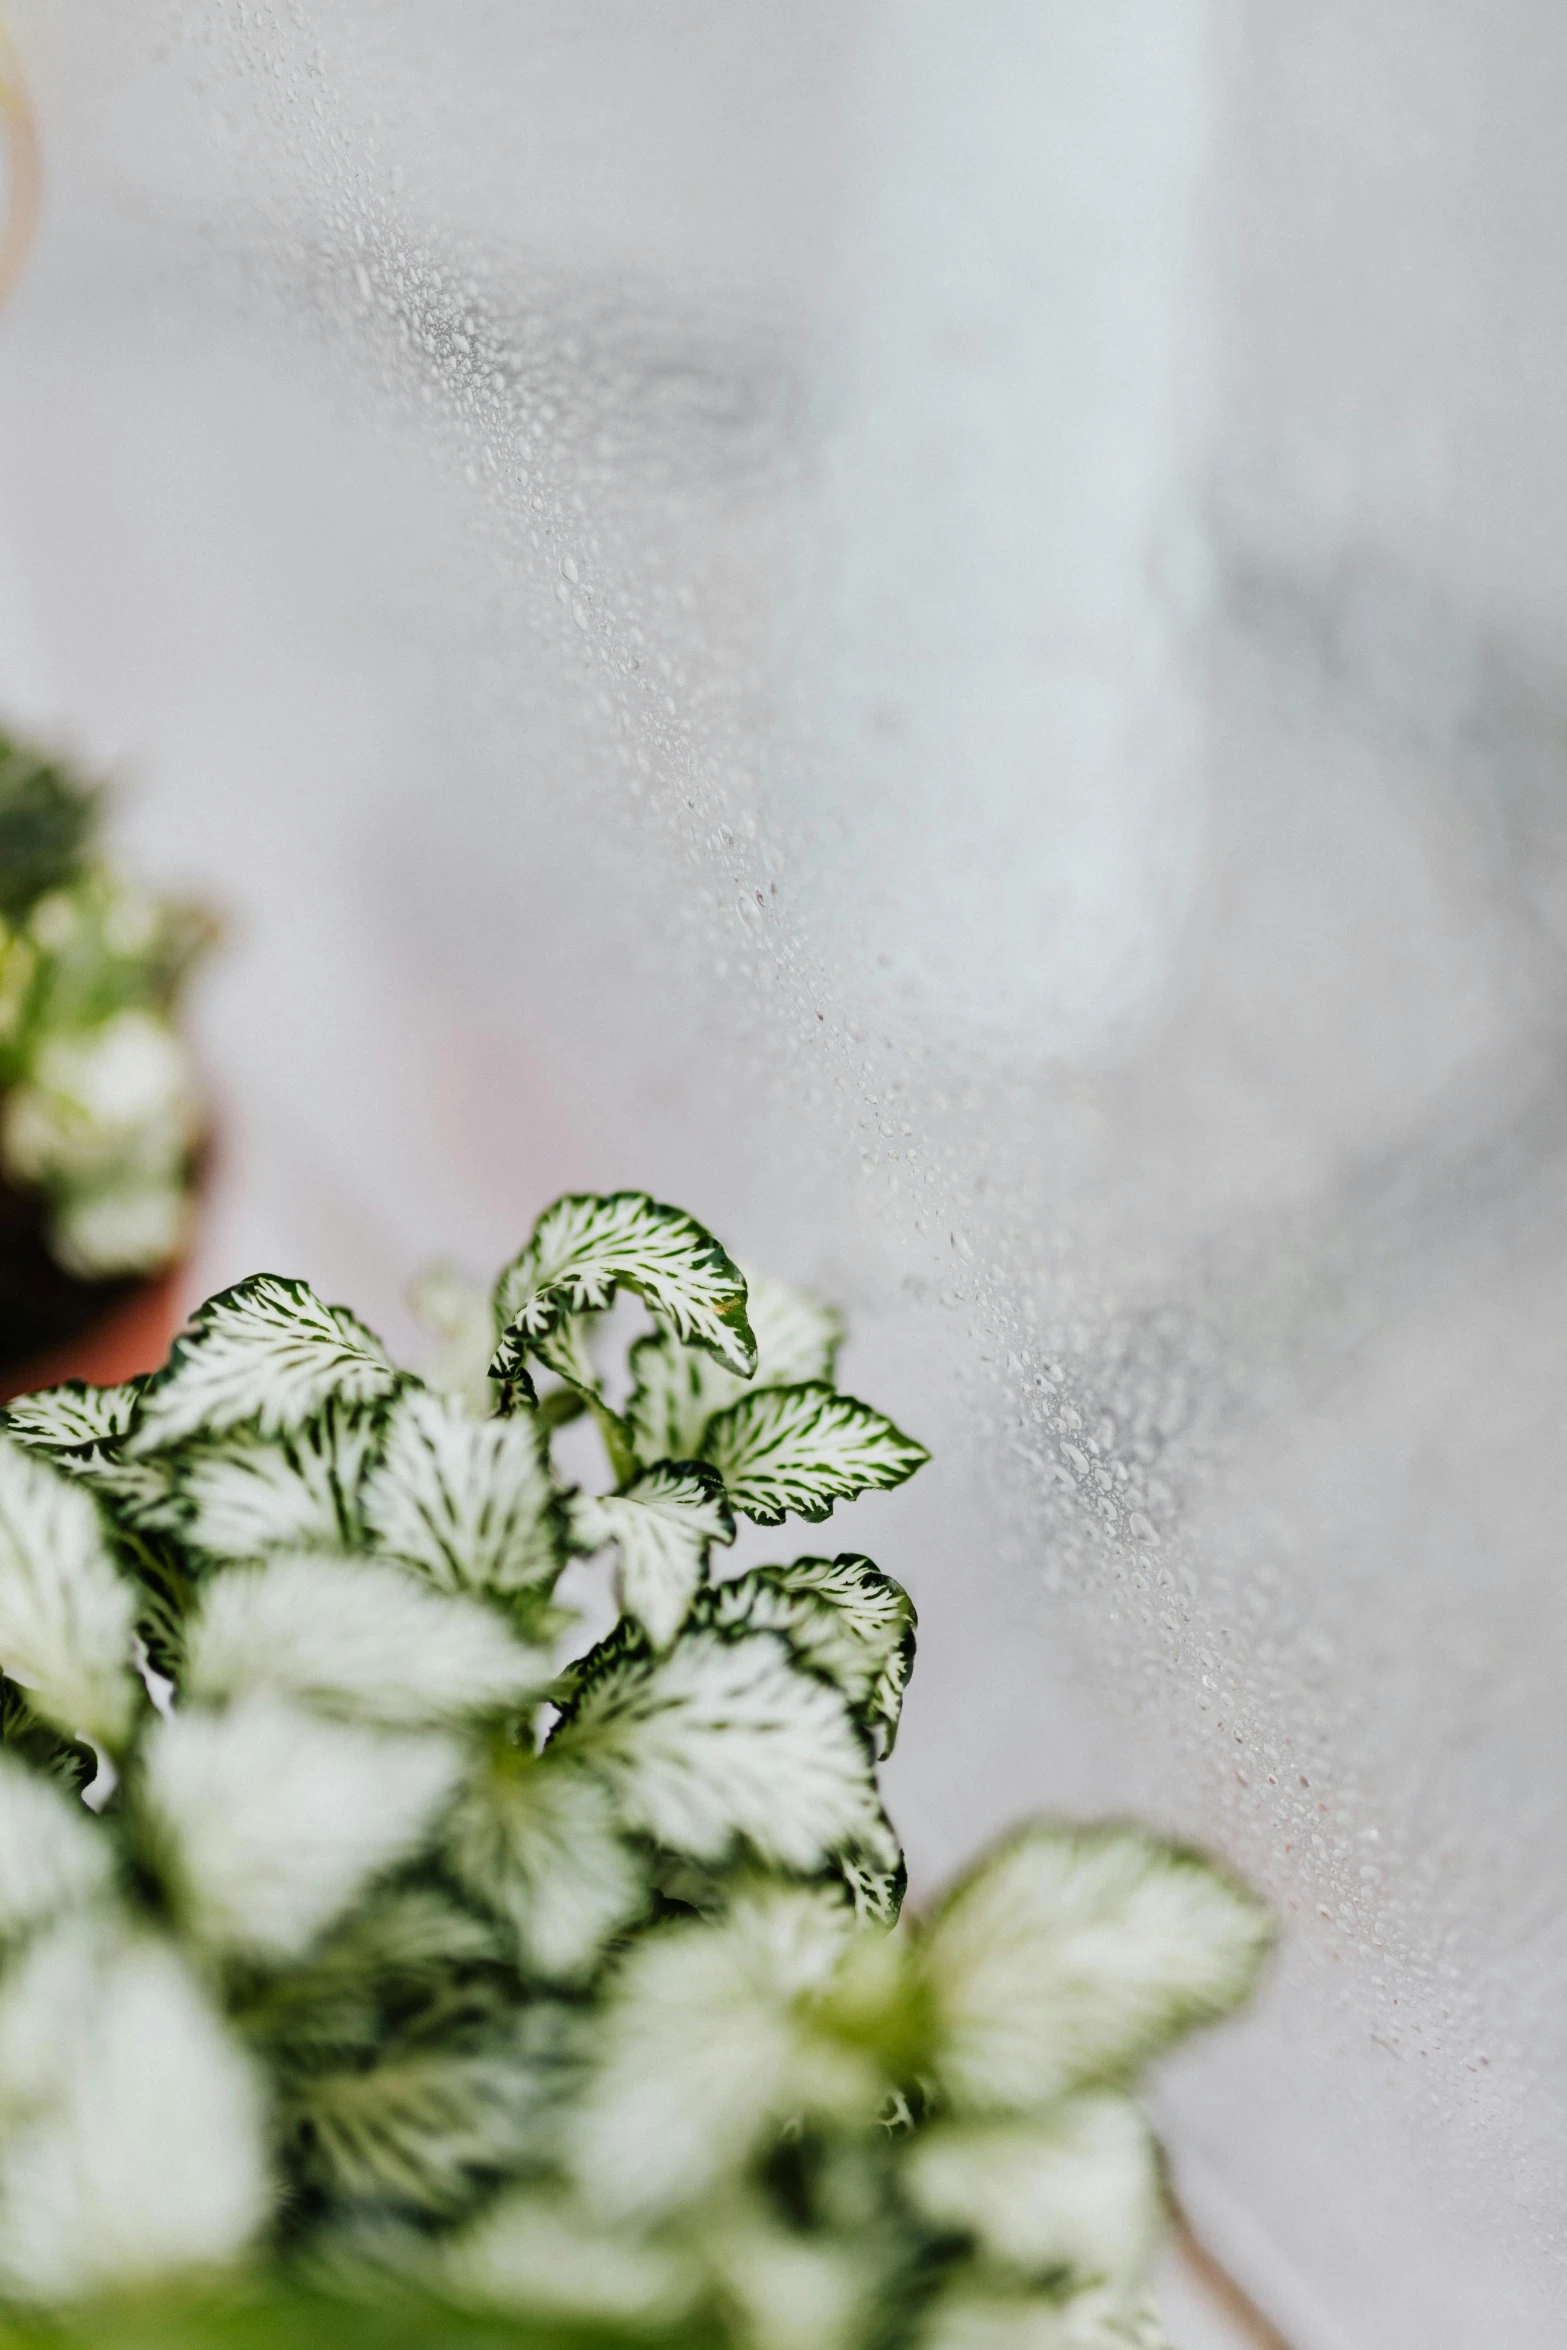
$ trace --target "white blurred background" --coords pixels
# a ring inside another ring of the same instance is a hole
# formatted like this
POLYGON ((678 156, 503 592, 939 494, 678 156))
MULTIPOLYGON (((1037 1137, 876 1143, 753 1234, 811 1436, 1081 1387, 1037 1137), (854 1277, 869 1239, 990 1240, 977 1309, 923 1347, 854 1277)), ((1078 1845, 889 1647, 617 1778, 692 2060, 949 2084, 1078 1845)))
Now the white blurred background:
POLYGON ((124 844, 152 874, 215 894, 232 932, 199 1007, 224 1152, 196 1286, 263 1268, 304 1275, 411 1346, 404 1282, 432 1254, 492 1267, 561 1188, 639 1184, 693 1208, 741 1253, 844 1298, 856 1333, 846 1373, 936 1452, 919 1483, 834 1521, 916 1590, 923 1652, 892 1792, 920 1888, 1024 1809, 1138 1810, 1225 1853, 1279 1905, 1288 1941, 1255 2016, 1184 2057, 1161 2092, 1179 2188, 1201 2232, 1298 2350, 1545 2350, 1567 2337, 1567 1705, 1567 421, 1567 18, 1545 0, 1230 0, 11 0, 49 174, 42 238, 0 330, 0 704, 120 777, 124 844))

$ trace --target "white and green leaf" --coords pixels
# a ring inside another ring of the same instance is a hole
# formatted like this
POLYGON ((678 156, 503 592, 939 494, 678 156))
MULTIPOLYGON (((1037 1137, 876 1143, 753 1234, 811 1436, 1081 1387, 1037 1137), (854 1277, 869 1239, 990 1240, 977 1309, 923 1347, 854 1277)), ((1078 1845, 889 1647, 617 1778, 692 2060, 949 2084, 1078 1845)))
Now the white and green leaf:
POLYGON ((616 2218, 653 2219, 697 2202, 736 2173, 787 2117, 810 2111, 868 2123, 887 2093, 878 2067, 842 2035, 818 2029, 813 2011, 828 1989, 855 1928, 843 1903, 818 1889, 764 1885, 742 1890, 727 1913, 714 1920, 661 1928, 635 1943, 614 1977, 602 2028, 598 2067, 571 2119, 568 2144, 573 2170, 590 2205, 616 2218))
POLYGON ((968 2110, 1033 2111, 1089 2083, 1120 2081, 1191 2028, 1225 2014, 1247 1996, 1273 1936, 1263 1906, 1201 1855, 1133 1828, 1064 1829, 1035 1825, 1002 1844, 950 1893, 922 1938, 921 1968, 935 2031, 934 2068, 955 2106, 968 2110))
POLYGON ((721 2220, 702 2229, 703 2248, 721 2298, 742 2341, 770 2350, 855 2350, 885 2335, 882 2321, 896 2283, 892 2240, 873 2227, 857 2229, 821 2225, 810 2231, 780 2216, 770 2198, 756 2194, 730 2201, 721 2220))
POLYGON ((706 1577, 709 1545, 733 1543, 736 1528, 717 1471, 691 1462, 666 1461, 643 1473, 620 1493, 576 1497, 569 1508, 574 1545, 590 1553, 613 1543, 619 1552, 618 1596, 621 1608, 642 1626, 656 1649, 667 1648, 684 1622, 696 1592, 706 1577))
POLYGON ((1004 2279, 976 2275, 971 2267, 959 2266, 922 2314, 918 2338, 919 2350, 1173 2350, 1152 2294, 1145 2292, 1130 2300, 1114 2288, 1097 2285, 1064 2295, 1052 2285, 1027 2291, 1004 2279))
POLYGON ((385 2042, 388 2013, 410 2013, 439 1994, 457 1976, 502 1962, 505 1952, 496 1926, 432 1885, 393 1880, 364 1899, 316 1944, 303 1963, 245 1978, 231 1987, 231 2010, 247 2041, 281 2071, 294 2075, 311 2064, 369 2055, 385 2042))
POLYGON ((209 1435, 252 1421, 263 1436, 300 1427, 331 1397, 351 1407, 390 1393, 398 1376, 379 1340, 344 1308, 326 1305, 304 1282, 265 1274, 250 1278, 206 1301, 174 1343, 167 1365, 147 1381, 141 1394, 130 1448, 140 1453, 165 1448, 200 1432, 209 1435))
POLYGON ((564 1526, 536 1417, 527 1411, 499 1419, 476 1420, 459 1400, 409 1383, 399 1394, 387 1417, 381 1457, 362 1489, 365 1526, 385 1550, 423 1572, 441 1589, 513 1593, 549 1590, 564 1559, 564 1526))
POLYGON ((520 1644, 484 1600, 438 1592, 401 1565, 308 1551, 274 1556, 263 1565, 232 1567, 208 1580, 186 1643, 185 1689, 192 1697, 216 1704, 267 1689, 322 1710, 392 1727, 418 1727, 517 1707, 541 1695, 552 1674, 548 1655, 520 1644))
POLYGON ((134 1592, 112 1557, 97 1507, 86 1490, 10 1437, 0 1436, 0 1670, 24 1687, 35 1711, 59 1729, 117 1747, 128 1729, 141 1692, 131 1673, 134 1592))
POLYGON ((441 2247, 439 2275, 444 2290, 460 2303, 525 2314, 535 2322, 563 2317, 574 2326, 629 2326, 640 2334, 674 2325, 693 2307, 707 2280, 694 2248, 659 2242, 593 2218, 578 2198, 553 2187, 532 2184, 507 2191, 473 2224, 441 2247))
POLYGON ((53 1781, 0 1754, 0 1946, 11 1942, 63 1911, 93 1900, 107 1890, 114 1876, 114 1852, 107 1833, 91 1814, 53 1781))
POLYGON ((525 2057, 503 2043, 488 2047, 422 2045, 417 2042, 388 2049, 375 2063, 327 2069, 305 2082, 284 2102, 280 2121, 300 2149, 302 2176, 337 2202, 390 2206, 427 2219, 452 2215, 473 2200, 476 2185, 514 2168, 538 2130, 531 2116, 537 2092, 525 2057))
MULTIPOLYGON (((0 2050, 5 2092, 21 2106, 0 2138, 0 2292, 6 2300, 57 2305, 161 2282, 174 2274, 228 2267, 250 2249, 272 2211, 263 2086, 194 1968, 164 1938, 82 1915, 62 1921, 0 1993, 0 2050), (48 2094, 28 2099, 14 2059, 19 2052, 48 2094)), ((108 2318, 102 2339, 119 2339, 119 2328, 108 2318)))
POLYGON ((885 1848, 887 1833, 878 1802, 868 1744, 836 1687, 802 1666, 786 1640, 773 1632, 730 1636, 689 1630, 664 1657, 626 1643, 602 1669, 588 1668, 547 1750, 580 1762, 609 1786, 623 1825, 672 1851, 709 1864, 725 1861, 744 1845, 764 1861, 806 1874, 821 1868, 839 1851, 885 1848))
POLYGON ((31 1449, 49 1452, 72 1451, 114 1444, 130 1431, 142 1382, 138 1380, 115 1386, 94 1386, 76 1378, 56 1387, 13 1399, 3 1410, 4 1430, 31 1449))
POLYGON ((580 1396, 602 1406, 606 1404, 605 1385, 593 1352, 604 1317, 597 1311, 586 1309, 561 1318, 535 1341, 531 1350, 538 1365, 553 1373, 580 1396))
POLYGON ((844 1884, 855 1919, 863 1927, 887 1930, 898 1922, 907 1888, 907 1867, 891 1823, 882 1815, 880 1838, 874 1847, 844 1851, 835 1856, 833 1873, 844 1884))
POLYGON ((739 1627, 783 1632, 803 1659, 838 1684, 882 1756, 891 1751, 915 1652, 916 1612, 906 1590, 862 1555, 844 1552, 833 1559, 803 1557, 786 1566, 764 1566, 706 1590, 697 1606, 698 1621, 726 1631, 739 1627))
POLYGON ((5 1410, 0 1426, 18 1442, 86 1485, 125 1523, 138 1528, 160 1522, 172 1488, 173 1471, 170 1462, 156 1456, 135 1460, 125 1458, 124 1441, 134 1424, 142 1380, 111 1387, 94 1387, 75 1379, 59 1387, 15 1399, 5 1410))
POLYGON ((179 1920, 194 1939, 216 1951, 278 1961, 299 1958, 380 1872, 419 1848, 457 1784, 463 1760, 459 1745, 439 1731, 394 1732, 326 1719, 269 1691, 258 1691, 219 1712, 185 1706, 154 1726, 143 1752, 138 1797, 179 1920))
POLYGON ((500 1336, 491 1371, 496 1378, 526 1379, 526 1358, 566 1315, 608 1307, 619 1288, 632 1289, 684 1344, 703 1348, 743 1377, 755 1370, 756 1346, 746 1314, 746 1286, 742 1275, 713 1236, 690 1216, 633 1191, 604 1195, 567 1195, 543 1214, 523 1252, 500 1274, 495 1293, 495 1317, 500 1336))
POLYGON ((714 1419, 707 1428, 701 1453, 720 1471, 733 1508, 762 1524, 777 1525, 790 1511, 814 1522, 828 1517, 835 1503, 868 1490, 885 1490, 901 1484, 929 1458, 928 1452, 873 1408, 819 1381, 748 1394, 714 1419))
POLYGON ((170 1506, 160 1513, 161 1521, 175 1525, 186 1543, 213 1559, 249 1559, 290 1548, 349 1549, 363 1542, 359 1492, 378 1441, 377 1407, 352 1407, 331 1399, 300 1428, 265 1438, 251 1429, 237 1430, 209 1445, 190 1444, 175 1459, 170 1506))
POLYGON ((991 2120, 942 2119, 912 2136, 900 2166, 905 2191, 939 2231, 970 2236, 988 2259, 1010 2268, 1023 2279, 1059 2274, 1075 2289, 1094 2282, 1110 2283, 1133 2295, 1141 2291, 1166 2224, 1158 2152, 1147 2123, 1132 2099, 1099 2091, 1067 2099, 1035 2118, 991 2120))
POLYGON ((525 1968, 549 1980, 571 1981, 591 1972, 610 1939, 639 1916, 648 1902, 647 1872, 621 1832, 611 1795, 601 1780, 555 1751, 540 1757, 513 1744, 494 1743, 465 1786, 446 1828, 446 1851, 453 1875, 469 1893, 508 1921, 525 1968))
POLYGON ((140 1458, 125 1458, 122 1448, 106 1446, 76 1451, 57 1451, 48 1456, 56 1467, 91 1492, 121 1526, 137 1531, 165 1529, 170 1525, 175 1485, 175 1455, 150 1454, 140 1458))
POLYGON ((709 1420, 752 1389, 831 1380, 843 1324, 835 1310, 807 1294, 747 1270, 747 1312, 758 1349, 756 1371, 750 1383, 706 1352, 682 1346, 661 1329, 635 1342, 630 1357, 634 1383, 625 1416, 638 1457, 644 1460, 698 1458, 709 1420))
POLYGON ((458 1395, 478 1417, 488 1417, 495 1403, 495 1392, 488 1375, 488 1364, 494 1348, 495 1332, 489 1287, 447 1263, 439 1262, 424 1267, 409 1286, 408 1301, 418 1321, 441 1341, 419 1368, 424 1384, 440 1392, 458 1395))

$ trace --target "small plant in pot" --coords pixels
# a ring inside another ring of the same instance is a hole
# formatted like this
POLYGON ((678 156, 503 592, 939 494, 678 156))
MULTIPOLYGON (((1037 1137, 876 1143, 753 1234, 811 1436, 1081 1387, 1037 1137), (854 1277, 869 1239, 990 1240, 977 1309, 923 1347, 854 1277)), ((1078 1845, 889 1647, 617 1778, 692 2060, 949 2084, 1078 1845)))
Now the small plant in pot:
POLYGON ((74 1374, 109 1382, 161 1360, 176 1321, 172 1272, 188 1242, 201 1123, 200 1100, 175 1015, 184 981, 212 933, 208 917, 192 905, 156 899, 115 871, 97 846, 102 796, 54 758, 0 733, 0 1395, 74 1374))
POLYGON ((815 1300, 743 1274, 699 1223, 638 1193, 560 1200, 497 1281, 478 1357, 454 1349, 435 1384, 398 1368, 369 1329, 298 1282, 258 1275, 203 1305, 156 1374, 103 1390, 71 1384, 12 1405, 0 1445, 0 2345, 100 2346, 662 2343, 701 2350, 1148 2350, 1163 2339, 1147 2280, 1165 2209, 1159 2156, 1132 2092, 1149 2058, 1245 1996, 1270 1938, 1260 1906, 1208 1860, 1129 1826, 1026 1825, 978 1861, 925 1917, 903 1915, 904 1861, 877 1789, 914 1660, 915 1612, 901 1585, 861 1554, 780 1544, 779 1562, 723 1572, 738 1524, 821 1523, 839 1500, 904 1481, 926 1456, 881 1413, 836 1387, 837 1317, 815 1300), (585 1651, 561 1592, 570 1563, 611 1576, 618 1617, 585 1651), (604 1439, 596 1491, 561 1476, 558 1431, 586 1419, 604 1439), (616 1291, 641 1299, 649 1323, 612 1377, 616 1291))

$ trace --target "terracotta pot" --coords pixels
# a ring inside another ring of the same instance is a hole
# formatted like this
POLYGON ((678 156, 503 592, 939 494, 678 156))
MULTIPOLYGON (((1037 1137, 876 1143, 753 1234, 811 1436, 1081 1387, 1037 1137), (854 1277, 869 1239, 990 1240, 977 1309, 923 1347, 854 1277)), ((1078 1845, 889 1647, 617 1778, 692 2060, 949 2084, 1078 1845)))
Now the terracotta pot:
MULTIPOLYGON (((46 1245, 42 1202, 0 1180, 0 1403, 77 1377, 93 1385, 111 1385, 161 1366, 184 1317, 186 1261, 183 1257, 155 1275, 84 1283, 55 1263, 46 1245)), ((208 1193, 215 1153, 210 1132, 198 1146, 191 1169, 198 1215, 208 1193)))
POLYGON ((77 1377, 93 1385, 109 1386, 161 1366, 183 1318, 181 1300, 184 1264, 177 1264, 128 1291, 117 1283, 114 1302, 75 1337, 15 1363, 0 1366, 0 1403, 77 1377))

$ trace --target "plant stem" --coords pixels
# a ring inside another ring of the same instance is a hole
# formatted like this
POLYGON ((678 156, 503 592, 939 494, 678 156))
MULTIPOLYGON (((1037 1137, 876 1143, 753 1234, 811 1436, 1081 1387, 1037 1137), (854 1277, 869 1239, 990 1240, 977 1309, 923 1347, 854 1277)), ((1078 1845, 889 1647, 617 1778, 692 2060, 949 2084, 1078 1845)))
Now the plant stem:
POLYGON ((618 1487, 631 1482, 639 1472, 640 1464, 635 1454, 625 1440, 619 1419, 607 1406, 595 1399, 592 1407, 612 1473, 618 1487))

